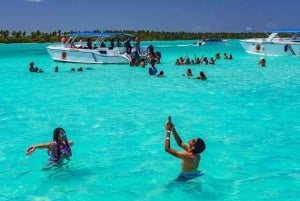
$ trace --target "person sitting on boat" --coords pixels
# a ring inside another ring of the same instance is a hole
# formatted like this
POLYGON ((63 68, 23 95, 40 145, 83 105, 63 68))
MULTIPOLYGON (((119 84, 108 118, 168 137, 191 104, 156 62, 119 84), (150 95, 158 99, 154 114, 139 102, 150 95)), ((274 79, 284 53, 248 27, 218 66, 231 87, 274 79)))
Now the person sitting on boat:
POLYGON ((117 39, 116 46, 118 47, 122 47, 122 42, 121 44, 120 39, 117 39))
POLYGON ((65 159, 69 160, 72 155, 71 146, 75 143, 72 141, 68 141, 67 138, 65 130, 59 127, 54 129, 53 134, 53 141, 52 141, 48 143, 39 144, 30 146, 26 151, 26 155, 30 155, 37 149, 48 149, 48 154, 50 157, 48 166, 63 164, 62 163, 65 159))
POLYGON ((127 39, 124 43, 124 47, 126 48, 126 52, 127 54, 131 54, 131 51, 132 47, 130 43, 130 40, 132 39, 128 38, 127 39))
POLYGON ((88 49, 92 49, 92 43, 90 38, 88 38, 87 41, 87 47, 88 49))
POLYGON ((101 48, 105 48, 106 46, 104 42, 101 42, 100 47, 101 48))
POLYGON ((139 58, 141 54, 141 50, 140 41, 138 37, 136 37, 134 46, 132 47, 131 52, 131 57, 136 59, 140 59, 139 58))
POLYGON ((110 45, 109 49, 113 49, 115 46, 115 44, 114 39, 111 39, 110 45))

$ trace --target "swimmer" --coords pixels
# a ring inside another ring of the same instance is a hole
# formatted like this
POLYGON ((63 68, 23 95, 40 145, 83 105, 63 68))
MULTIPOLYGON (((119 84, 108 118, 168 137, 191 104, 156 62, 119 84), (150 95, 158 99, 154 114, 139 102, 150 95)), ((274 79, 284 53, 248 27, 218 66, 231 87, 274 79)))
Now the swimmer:
POLYGON ((180 175, 178 176, 177 180, 183 180, 185 181, 196 178, 203 175, 198 169, 201 157, 200 154, 205 150, 206 146, 204 142, 201 138, 197 138, 189 140, 188 144, 184 144, 180 137, 175 128, 175 126, 171 120, 171 117, 169 117, 167 122, 165 125, 166 130, 165 147, 165 151, 177 158, 181 159, 182 160, 181 171, 180 175), (183 151, 178 151, 174 149, 171 148, 170 141, 170 137, 171 131, 178 146, 185 150, 183 151))
POLYGON ((187 73, 182 75, 185 76, 187 76, 189 78, 193 76, 192 71, 189 67, 186 72, 187 73))
POLYGON ((262 66, 260 67, 265 67, 266 65, 266 61, 264 57, 262 57, 261 59, 260 57, 259 64, 260 65, 262 66))
POLYGON ((160 71, 158 75, 156 76, 159 77, 161 77, 159 78, 164 77, 164 71, 160 71))
POLYGON ((56 128, 53 132, 53 141, 46 143, 41 144, 33 145, 28 148, 26 152, 26 155, 30 155, 37 149, 48 149, 48 154, 50 157, 48 166, 49 165, 58 164, 62 163, 64 159, 69 160, 72 155, 71 146, 75 143, 72 141, 68 141, 67 138, 65 131, 63 128, 56 128))
POLYGON ((206 80, 207 80, 207 77, 203 71, 200 71, 199 75, 200 76, 195 78, 195 79, 206 80))

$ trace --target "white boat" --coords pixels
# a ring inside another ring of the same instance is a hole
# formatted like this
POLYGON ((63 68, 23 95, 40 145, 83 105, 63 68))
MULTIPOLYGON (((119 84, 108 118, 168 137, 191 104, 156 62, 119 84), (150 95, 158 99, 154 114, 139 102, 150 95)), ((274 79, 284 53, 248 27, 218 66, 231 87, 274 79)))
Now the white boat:
POLYGON ((275 30, 271 31, 271 34, 266 38, 260 38, 246 39, 240 40, 240 43, 246 52, 252 54, 268 56, 276 56, 295 55, 299 55, 300 53, 300 41, 299 39, 300 29, 281 29, 279 30, 275 30), (277 35, 281 33, 288 34, 292 36, 288 38, 284 37, 280 37, 277 35))
POLYGON ((207 44, 224 44, 229 40, 225 40, 220 38, 212 38, 210 39, 203 39, 199 40, 194 44, 197 46, 201 46, 207 44))
MULTIPOLYGON (((130 63, 134 59, 148 59, 149 48, 145 47, 137 46, 132 46, 128 48, 125 43, 117 43, 120 41, 128 40, 133 38, 133 35, 121 33, 112 33, 90 32, 78 32, 67 35, 70 37, 67 39, 62 39, 61 43, 47 46, 47 50, 51 57, 54 61, 65 62, 79 63, 100 64, 117 64, 130 63), (87 41, 83 42, 82 43, 82 39, 87 41)), ((156 55, 160 57, 160 52, 155 52, 156 55)))

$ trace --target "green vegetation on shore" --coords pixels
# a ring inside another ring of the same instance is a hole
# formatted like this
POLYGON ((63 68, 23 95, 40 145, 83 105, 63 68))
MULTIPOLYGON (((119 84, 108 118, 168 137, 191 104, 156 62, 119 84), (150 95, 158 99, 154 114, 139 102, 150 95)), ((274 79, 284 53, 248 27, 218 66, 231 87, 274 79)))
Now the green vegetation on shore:
MULTIPOLYGON (((163 40, 194 40, 206 38, 213 38, 232 39, 255 38, 262 37, 266 37, 268 33, 258 32, 242 32, 238 33, 224 32, 210 32, 212 33, 204 32, 200 32, 196 33, 190 32, 167 32, 163 31, 159 32, 155 31, 140 31, 118 30, 106 30, 102 32, 122 32, 137 35, 143 40, 147 41, 156 40, 158 41, 163 40)), ((0 30, 0 43, 47 43, 56 42, 60 41, 61 37, 65 36, 69 33, 74 32, 74 31, 67 32, 63 32, 59 30, 49 33, 45 33, 38 30, 29 34, 24 31, 16 31, 0 30)), ((93 30, 96 31, 100 32, 100 30, 93 30)))

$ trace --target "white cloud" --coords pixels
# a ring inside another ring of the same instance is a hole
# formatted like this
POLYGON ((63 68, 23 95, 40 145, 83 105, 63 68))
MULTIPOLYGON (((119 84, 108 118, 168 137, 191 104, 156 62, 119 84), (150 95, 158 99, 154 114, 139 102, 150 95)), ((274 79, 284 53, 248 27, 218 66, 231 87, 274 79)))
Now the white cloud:
POLYGON ((25 1, 32 2, 41 2, 45 0, 27 0, 25 1))
POLYGON ((245 29, 248 31, 252 31, 254 29, 251 27, 246 27, 245 29))

